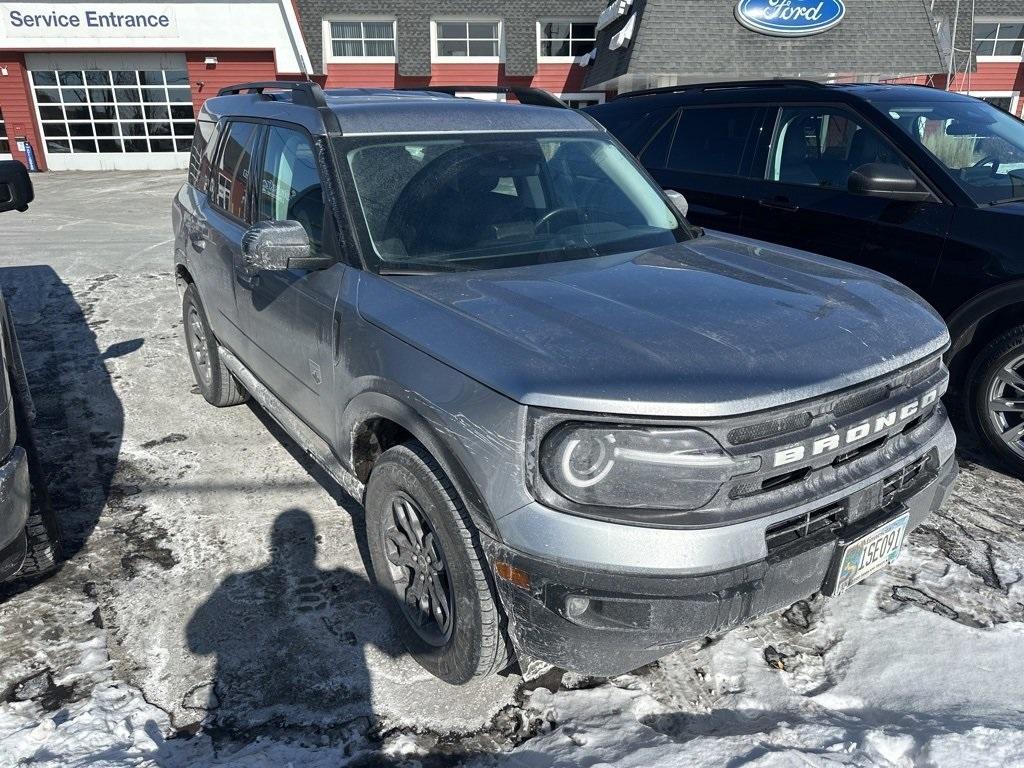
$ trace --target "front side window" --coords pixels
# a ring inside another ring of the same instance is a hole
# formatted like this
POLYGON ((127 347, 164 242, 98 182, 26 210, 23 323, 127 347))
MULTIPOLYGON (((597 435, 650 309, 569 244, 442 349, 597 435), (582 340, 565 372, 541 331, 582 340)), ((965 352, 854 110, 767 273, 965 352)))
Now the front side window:
POLYGON ((372 246, 386 269, 397 265, 440 270, 498 268, 614 254, 674 243, 691 236, 660 193, 612 141, 605 137, 546 135, 524 136, 478 135, 433 140, 420 138, 365 144, 352 150, 343 145, 338 152, 346 155, 372 246))
POLYGON ((991 204, 1024 198, 1024 123, 994 106, 978 100, 944 100, 918 101, 905 103, 885 102, 875 104, 882 112, 943 165, 963 190, 978 204, 991 204))
POLYGON ((831 107, 816 106, 812 107, 787 107, 782 109, 777 122, 770 152, 766 178, 771 181, 845 190, 851 173, 867 163, 884 163, 907 167, 899 153, 872 128, 844 110, 831 107))
POLYGON ((394 20, 376 21, 352 20, 329 20, 330 49, 334 58, 393 58, 395 54, 395 44, 396 34, 394 20))
POLYGON ((596 39, 596 22, 581 22, 557 20, 541 21, 540 30, 540 57, 545 58, 574 58, 588 54, 595 47, 596 39))
POLYGON ((230 122, 227 126, 217 162, 211 173, 210 199, 216 207, 241 220, 246 220, 246 203, 249 181, 252 152, 259 131, 257 124, 245 122, 230 122))
POLYGON ((498 58, 500 49, 500 21, 437 21, 436 26, 436 56, 442 58, 474 57, 485 58, 498 58))
POLYGON ((314 149, 310 137, 299 131, 271 125, 268 130, 257 198, 258 221, 297 221, 304 227, 309 237, 313 257, 320 254, 323 236, 325 208, 321 181, 317 168, 314 149))
POLYGON ((979 22, 974 25, 974 53, 978 56, 1021 56, 1024 51, 1024 21, 1015 21, 1011 22, 979 22))
POLYGON ((684 109, 675 128, 675 132, 667 162, 668 170, 734 176, 740 172, 744 152, 759 111, 758 107, 715 107, 684 109))

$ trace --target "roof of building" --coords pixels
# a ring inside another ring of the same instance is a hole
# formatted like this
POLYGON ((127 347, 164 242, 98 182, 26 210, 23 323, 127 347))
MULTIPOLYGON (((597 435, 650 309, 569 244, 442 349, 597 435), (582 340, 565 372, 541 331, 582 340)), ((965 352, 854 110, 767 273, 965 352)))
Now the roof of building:
POLYGON ((535 131, 601 131, 600 127, 575 110, 509 102, 489 101, 459 97, 436 91, 354 88, 322 90, 323 105, 308 104, 300 91, 275 90, 264 93, 222 94, 205 101, 203 111, 214 119, 224 116, 247 116, 286 120, 302 124, 313 133, 340 133, 346 136, 377 134, 427 134, 535 131), (334 116, 332 121, 325 111, 334 116))
POLYGON ((831 29, 809 37, 783 38, 761 34, 743 27, 734 16, 735 0, 634 0, 629 11, 599 33, 596 58, 586 75, 585 85, 594 86, 612 81, 625 91, 655 81, 659 77, 674 76, 692 80, 754 78, 767 76, 804 77, 852 76, 874 78, 945 71, 945 62, 929 9, 930 0, 861 0, 846 3, 846 14, 841 23, 831 29), (636 15, 631 43, 616 50, 608 48, 612 38, 628 24, 631 13, 636 15))

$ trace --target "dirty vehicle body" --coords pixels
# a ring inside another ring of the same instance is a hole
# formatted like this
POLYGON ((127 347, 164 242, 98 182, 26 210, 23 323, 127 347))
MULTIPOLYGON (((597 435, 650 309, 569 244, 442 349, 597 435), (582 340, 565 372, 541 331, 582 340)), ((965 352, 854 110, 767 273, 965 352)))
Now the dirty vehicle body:
POLYGON ((219 406, 254 398, 339 481, 364 498, 372 568, 402 636, 421 665, 455 684, 506 667, 510 653, 586 673, 614 675, 652 661, 691 639, 714 633, 823 590, 837 594, 858 574, 845 554, 866 533, 875 546, 858 554, 863 565, 895 557, 903 534, 944 501, 955 476, 954 436, 939 398, 946 387, 946 329, 934 311, 905 287, 872 271, 740 238, 700 236, 622 148, 591 119, 522 91, 519 105, 468 100, 436 92, 322 91, 313 85, 241 86, 207 102, 199 117, 190 176, 173 203, 176 267, 191 363, 205 398, 219 406))
POLYGON ((1020 247, 1024 219, 1024 122, 977 98, 921 86, 869 83, 825 85, 808 81, 774 80, 758 82, 704 83, 627 94, 613 102, 586 109, 636 154, 658 183, 688 196, 691 220, 698 225, 827 255, 889 274, 921 295, 948 320, 952 342, 947 356, 952 392, 982 443, 1013 472, 1024 478, 1024 250, 1020 247))
MULTIPOLYGON (((59 538, 48 500, 34 445, 31 425, 34 418, 34 410, 12 316, 5 297, 0 293, 0 444, 0 581, 19 575, 34 575, 53 569, 59 558, 59 538)), ((34 196, 30 178, 24 166, 16 161, 2 161, 0 165, 0 212, 26 210, 34 196)))

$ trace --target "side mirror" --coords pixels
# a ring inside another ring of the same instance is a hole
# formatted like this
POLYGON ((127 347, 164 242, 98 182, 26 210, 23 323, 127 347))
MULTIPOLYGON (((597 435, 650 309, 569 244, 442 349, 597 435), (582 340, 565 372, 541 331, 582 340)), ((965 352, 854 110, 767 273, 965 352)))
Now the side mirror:
POLYGON ((309 237, 304 227, 298 221, 286 220, 284 221, 265 221, 257 223, 244 233, 241 244, 242 256, 245 265, 255 270, 274 271, 282 271, 290 269, 320 269, 330 265, 333 261, 328 258, 312 257, 309 237))
POLYGON ((849 192, 853 194, 881 197, 910 202, 916 202, 932 199, 932 193, 921 185, 915 175, 906 168, 895 164, 875 162, 862 165, 850 173, 847 186, 849 192))
POLYGON ((688 211, 688 203, 684 195, 678 191, 666 189, 664 191, 669 200, 681 215, 686 218, 688 211))
POLYGON ((26 167, 19 161, 12 160, 8 161, 0 161, 0 212, 11 210, 25 211, 34 198, 34 192, 32 182, 26 167))

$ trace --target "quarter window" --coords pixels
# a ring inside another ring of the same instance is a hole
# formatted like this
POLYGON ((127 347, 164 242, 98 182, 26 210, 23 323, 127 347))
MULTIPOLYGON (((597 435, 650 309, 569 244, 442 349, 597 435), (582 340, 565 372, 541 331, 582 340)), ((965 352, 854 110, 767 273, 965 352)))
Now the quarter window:
POLYGON ((319 255, 321 248, 325 209, 321 182, 317 169, 314 149, 310 138, 301 132, 272 125, 268 130, 265 153, 257 199, 258 220, 280 221, 289 220, 301 223, 309 236, 312 255, 319 255))
POLYGON ((246 220, 246 200, 248 191, 252 151, 258 132, 258 127, 255 123, 241 122, 232 122, 228 124, 219 157, 211 176, 211 186, 210 197, 213 204, 238 219, 246 220))
POLYGON ((555 58, 578 57, 587 54, 595 47, 596 39, 596 24, 592 22, 579 22, 559 20, 542 21, 540 32, 540 57, 545 58, 555 58))
POLYGON ((441 58, 464 57, 498 58, 500 43, 500 21, 438 21, 436 25, 436 55, 441 58))
POLYGON ((898 152, 872 128, 863 124, 845 111, 827 107, 790 107, 781 109, 769 155, 767 179, 771 181, 845 190, 851 172, 867 163, 885 163, 907 167, 898 152))
POLYGON ((684 109, 681 113, 668 159, 667 166, 670 170, 734 176, 739 174, 745 148, 759 110, 754 107, 722 107, 720 108, 684 109))
POLYGON ((393 58, 395 54, 396 27, 394 21, 332 20, 329 24, 331 50, 334 58, 393 58))
POLYGON ((1021 56, 1024 51, 1024 21, 1012 22, 979 22, 974 25, 974 53, 979 56, 1021 56))

